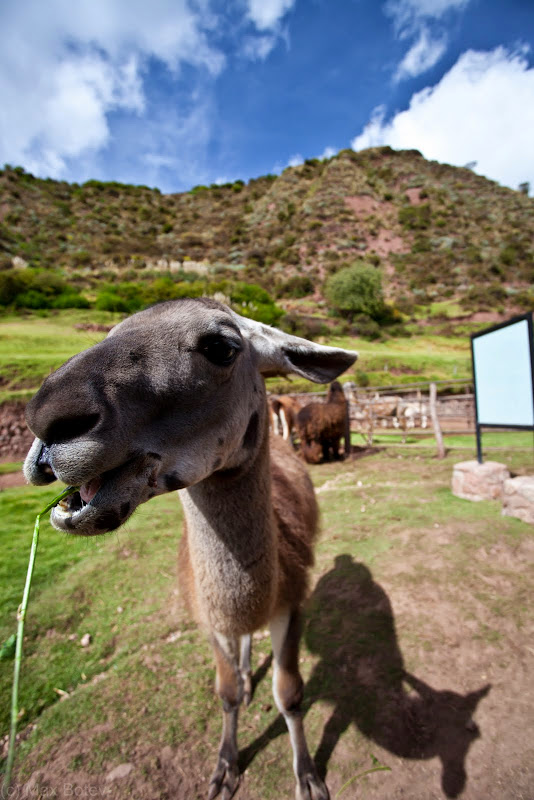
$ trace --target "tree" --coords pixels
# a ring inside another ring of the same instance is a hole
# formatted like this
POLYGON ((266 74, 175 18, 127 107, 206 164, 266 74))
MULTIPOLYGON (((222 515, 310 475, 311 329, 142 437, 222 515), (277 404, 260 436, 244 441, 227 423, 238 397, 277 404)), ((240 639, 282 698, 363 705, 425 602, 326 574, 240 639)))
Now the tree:
POLYGON ((375 267, 362 261, 358 261, 351 266, 343 269, 331 276, 327 281, 325 288, 326 297, 335 309, 351 321, 355 315, 364 314, 374 319, 379 319, 384 312, 385 307, 382 287, 381 274, 375 267))

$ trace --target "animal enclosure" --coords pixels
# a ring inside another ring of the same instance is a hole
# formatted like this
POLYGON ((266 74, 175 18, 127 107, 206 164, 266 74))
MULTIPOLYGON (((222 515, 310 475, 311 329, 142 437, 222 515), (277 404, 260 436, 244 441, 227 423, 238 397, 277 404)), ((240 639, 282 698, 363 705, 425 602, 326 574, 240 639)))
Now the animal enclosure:
MULTIPOLYGON (((430 381, 421 383, 378 388, 361 388, 346 382, 343 387, 348 406, 348 412, 351 432, 362 435, 362 440, 371 447, 378 435, 387 433, 393 444, 395 437, 399 443, 405 444, 407 437, 427 438, 435 435, 431 419, 430 381)), ((436 381, 439 391, 436 403, 436 410, 443 435, 475 433, 475 421, 474 397, 470 381, 436 381)), ((301 408, 307 403, 325 403, 328 396, 324 391, 306 394, 289 394, 290 401, 301 408)))

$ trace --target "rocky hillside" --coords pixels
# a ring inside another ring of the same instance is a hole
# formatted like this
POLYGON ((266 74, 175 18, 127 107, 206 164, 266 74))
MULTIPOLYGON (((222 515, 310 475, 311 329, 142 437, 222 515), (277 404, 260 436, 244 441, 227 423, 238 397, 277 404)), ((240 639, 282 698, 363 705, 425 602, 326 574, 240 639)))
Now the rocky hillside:
MULTIPOLYGON (((50 292, 49 281, 83 294, 84 301, 93 302, 101 288, 123 282, 148 286, 159 280, 159 286, 182 282, 200 284, 228 280, 260 284, 283 303, 314 313, 324 308, 323 284, 329 275, 361 258, 381 270, 386 298, 408 317, 419 307, 444 300, 459 301, 464 309, 475 311, 516 311, 534 308, 534 200, 520 192, 504 188, 465 169, 427 161, 416 151, 394 151, 384 146, 356 153, 348 149, 325 161, 310 160, 283 173, 225 185, 198 186, 186 193, 166 195, 147 187, 89 181, 82 185, 38 179, 20 169, 7 166, 0 174, 0 293, 4 306, 14 302, 16 279, 29 270, 50 292)), ((25 304, 37 308, 35 296, 26 292, 25 304)), ((166 296, 163 288, 152 299, 166 296)))

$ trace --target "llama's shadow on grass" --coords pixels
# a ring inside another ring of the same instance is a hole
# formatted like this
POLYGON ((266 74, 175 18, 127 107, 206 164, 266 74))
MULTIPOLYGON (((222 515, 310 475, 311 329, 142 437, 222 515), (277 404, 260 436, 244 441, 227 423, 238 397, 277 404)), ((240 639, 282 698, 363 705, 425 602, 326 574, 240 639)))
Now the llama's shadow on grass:
MULTIPOLYGON (((366 737, 398 756, 413 759, 428 759, 438 756, 442 764, 442 787, 446 797, 455 798, 463 791, 467 780, 465 761, 471 743, 481 735, 472 717, 479 702, 489 691, 489 685, 464 695, 449 691, 437 691, 406 671, 397 640, 392 609, 386 593, 373 579, 370 570, 347 555, 336 557, 334 568, 321 578, 311 598, 304 631, 304 639, 310 651, 320 657, 305 688, 304 713, 319 699, 332 705, 332 713, 325 726, 315 757, 317 767, 322 777, 326 775, 328 763, 340 737, 353 722, 366 737)), ((242 771, 268 743, 286 730, 283 718, 279 715, 264 733, 239 754, 242 771)), ((255 676, 256 682, 266 673, 267 664, 255 676)))

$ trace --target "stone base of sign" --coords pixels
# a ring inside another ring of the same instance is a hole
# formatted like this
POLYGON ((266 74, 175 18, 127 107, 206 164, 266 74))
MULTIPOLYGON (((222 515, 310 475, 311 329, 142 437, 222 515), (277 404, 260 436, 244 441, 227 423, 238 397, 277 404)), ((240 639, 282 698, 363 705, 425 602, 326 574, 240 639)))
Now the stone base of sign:
POLYGON ((510 478, 504 482, 503 491, 503 503, 502 514, 508 516, 516 517, 527 523, 534 524, 534 476, 518 476, 520 477, 510 478))
POLYGON ((455 464, 453 468, 452 485, 452 493, 461 498, 474 501, 489 500, 497 500, 502 498, 504 482, 510 478, 510 473, 504 464, 492 461, 487 461, 481 464, 475 460, 455 464))

